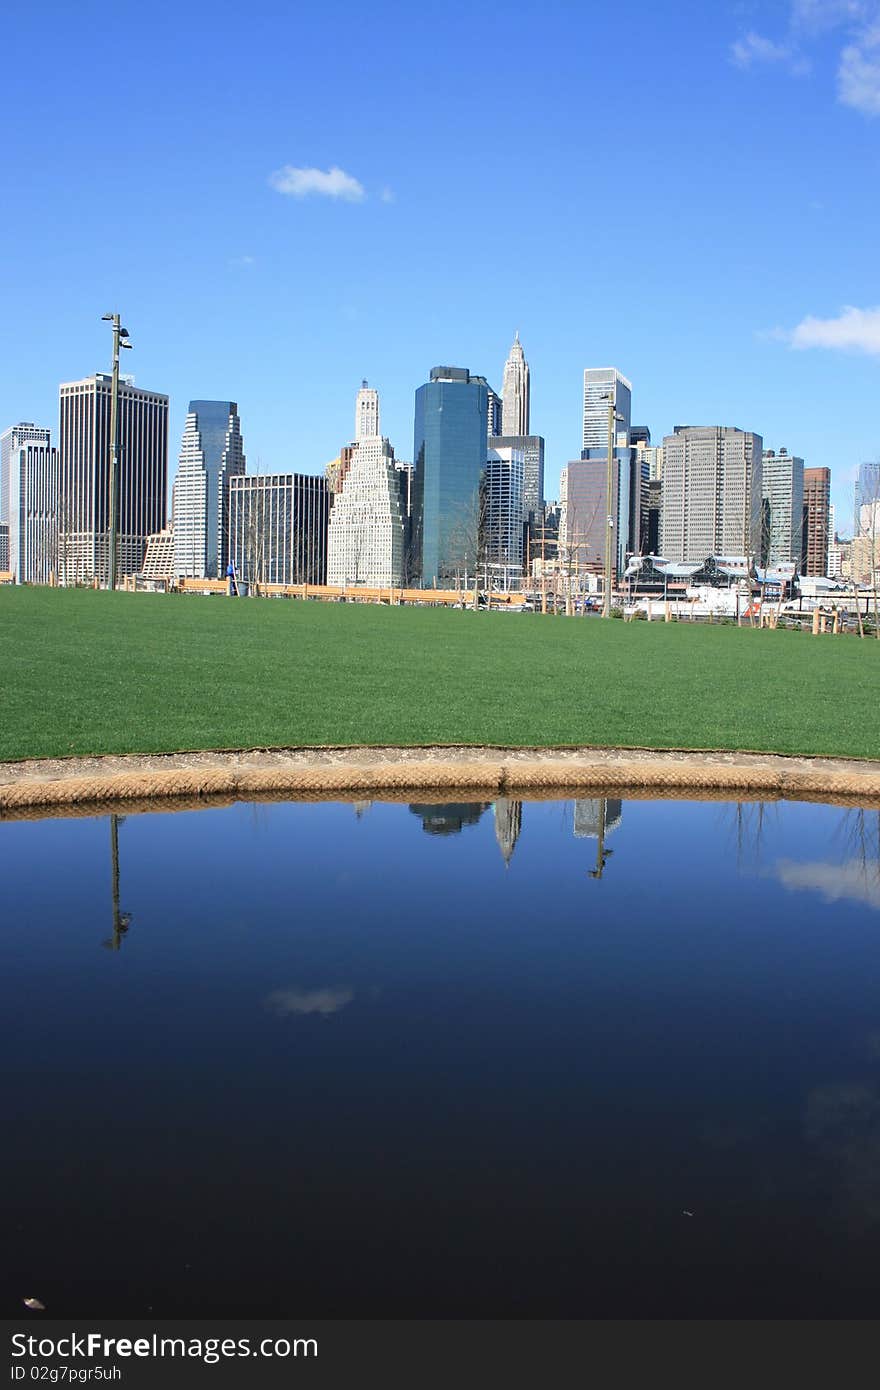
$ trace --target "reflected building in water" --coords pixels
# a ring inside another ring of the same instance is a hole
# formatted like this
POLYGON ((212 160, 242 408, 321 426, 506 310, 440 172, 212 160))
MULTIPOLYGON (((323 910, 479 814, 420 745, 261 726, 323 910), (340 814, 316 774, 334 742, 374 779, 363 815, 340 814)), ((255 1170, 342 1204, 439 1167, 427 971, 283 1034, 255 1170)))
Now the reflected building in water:
POLYGON ((510 863, 522 827, 522 802, 503 799, 499 799, 494 804, 495 835, 506 866, 510 863))
POLYGON ((420 818, 425 832, 434 835, 448 835, 460 833, 464 826, 477 824, 484 813, 489 807, 490 803, 439 803, 431 805, 410 804, 409 811, 420 818))
POLYGON ((601 833, 608 834, 620 824, 622 816, 622 803, 619 799, 597 799, 575 800, 574 805, 574 820, 573 833, 576 838, 597 838, 601 833))
POLYGON ((622 802, 614 799, 601 798, 578 800, 574 802, 574 835, 578 838, 591 838, 597 841, 596 867, 589 871, 590 877, 598 880, 602 878, 606 865, 607 858, 613 851, 605 848, 607 836, 619 825, 622 818, 622 802))

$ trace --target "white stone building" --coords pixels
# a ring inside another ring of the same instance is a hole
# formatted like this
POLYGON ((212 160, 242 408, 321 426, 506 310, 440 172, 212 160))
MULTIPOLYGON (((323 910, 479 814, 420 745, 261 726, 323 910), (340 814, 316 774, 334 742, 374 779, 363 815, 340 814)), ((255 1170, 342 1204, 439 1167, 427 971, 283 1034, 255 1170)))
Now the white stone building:
POLYGON ((335 494, 328 530, 328 585, 379 587, 402 585, 404 569, 405 511, 401 496, 401 475, 395 467, 393 450, 386 437, 360 437, 354 450, 341 490, 335 494))

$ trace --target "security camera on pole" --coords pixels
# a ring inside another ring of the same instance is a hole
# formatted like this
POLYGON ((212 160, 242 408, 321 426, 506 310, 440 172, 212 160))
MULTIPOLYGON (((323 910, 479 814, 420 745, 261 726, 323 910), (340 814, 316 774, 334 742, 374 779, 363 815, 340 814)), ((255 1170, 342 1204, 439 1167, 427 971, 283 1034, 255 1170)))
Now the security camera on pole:
POLYGON ((119 480, 118 401, 119 393, 119 349, 133 348, 127 330, 120 327, 120 315, 107 313, 102 316, 102 321, 111 321, 113 328, 113 348, 112 373, 109 490, 108 513, 108 589, 115 589, 117 573, 117 523, 119 480))

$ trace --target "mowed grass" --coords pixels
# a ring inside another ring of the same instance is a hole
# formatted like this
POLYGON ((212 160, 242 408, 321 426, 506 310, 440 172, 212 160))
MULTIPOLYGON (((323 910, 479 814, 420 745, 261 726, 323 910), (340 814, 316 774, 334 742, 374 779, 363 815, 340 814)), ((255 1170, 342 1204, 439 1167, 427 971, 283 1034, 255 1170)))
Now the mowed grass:
POLYGON ((0 601, 0 758, 313 745, 477 744, 550 746, 603 745, 661 748, 750 750, 880 757, 880 641, 711 625, 606 622, 597 617, 577 618, 352 605, 2 587, 0 601))

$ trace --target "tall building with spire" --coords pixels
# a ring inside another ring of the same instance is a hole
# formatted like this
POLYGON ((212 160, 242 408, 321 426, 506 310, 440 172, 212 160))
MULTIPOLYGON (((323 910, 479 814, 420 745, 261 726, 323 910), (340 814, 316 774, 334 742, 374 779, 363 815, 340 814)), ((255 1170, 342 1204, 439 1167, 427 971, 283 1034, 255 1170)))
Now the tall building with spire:
POLYGON ((223 577, 228 560, 229 498, 230 477, 245 474, 245 460, 237 404, 229 401, 197 401, 190 401, 183 434, 173 498, 173 513, 176 574, 188 577, 223 577))
POLYGON ((517 331, 504 368, 502 391, 502 429, 494 432, 502 435, 523 437, 529 435, 530 397, 530 372, 517 331))
POLYGON ((357 394, 356 403, 356 415, 354 441, 358 442, 363 439, 374 439, 380 437, 379 392, 374 388, 370 388, 365 378, 357 394))
POLYGON ((388 440, 377 433, 367 434, 362 430, 379 428, 379 394, 364 383, 358 393, 356 408, 356 440, 352 449, 348 468, 335 493, 328 528, 328 584, 335 585, 396 586, 402 583, 404 571, 405 519, 401 487, 401 475, 395 466, 394 451, 388 440))
POLYGON ((494 804, 494 818, 496 839, 506 866, 509 866, 521 829, 522 821, 522 802, 499 798, 494 804))

